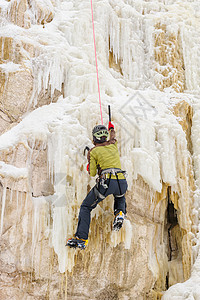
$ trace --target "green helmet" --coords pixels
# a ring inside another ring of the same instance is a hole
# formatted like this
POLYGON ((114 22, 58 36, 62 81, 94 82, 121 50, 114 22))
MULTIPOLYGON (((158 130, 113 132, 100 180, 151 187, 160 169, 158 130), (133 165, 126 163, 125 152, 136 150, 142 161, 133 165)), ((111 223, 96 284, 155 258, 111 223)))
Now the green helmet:
POLYGON ((106 141, 109 134, 107 128, 103 125, 98 125, 94 127, 92 131, 93 139, 94 142, 97 143, 102 143, 106 141))

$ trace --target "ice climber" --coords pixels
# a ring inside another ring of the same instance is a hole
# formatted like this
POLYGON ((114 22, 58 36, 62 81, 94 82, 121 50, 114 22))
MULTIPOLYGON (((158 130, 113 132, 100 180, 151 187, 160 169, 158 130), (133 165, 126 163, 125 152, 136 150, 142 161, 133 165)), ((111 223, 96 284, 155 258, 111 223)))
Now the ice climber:
POLYGON ((77 230, 74 237, 67 240, 66 246, 84 249, 88 242, 88 236, 91 217, 90 215, 92 210, 96 207, 98 203, 104 200, 108 195, 113 194, 114 198, 114 214, 115 216, 112 229, 117 231, 122 227, 126 211, 126 204, 125 195, 127 188, 127 182, 125 178, 125 171, 121 171, 121 164, 117 145, 117 141, 115 138, 115 134, 114 125, 109 121, 108 131, 104 125, 99 125, 95 126, 92 132, 93 138, 93 144, 95 145, 88 153, 88 161, 87 170, 91 176, 95 176, 98 173, 97 183, 88 194, 82 203, 79 214, 77 230), (111 138, 107 141, 109 133, 111 138))

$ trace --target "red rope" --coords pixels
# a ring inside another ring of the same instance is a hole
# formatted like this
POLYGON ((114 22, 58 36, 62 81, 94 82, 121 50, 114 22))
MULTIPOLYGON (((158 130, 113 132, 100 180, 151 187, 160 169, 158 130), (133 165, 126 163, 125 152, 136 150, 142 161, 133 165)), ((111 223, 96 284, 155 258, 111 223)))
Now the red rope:
POLYGON ((92 0, 91 1, 91 7, 92 17, 93 33, 94 44, 95 56, 96 65, 97 81, 98 86, 99 100, 100 109, 101 117, 101 122, 103 126, 102 108, 101 105, 100 88, 99 82, 98 67, 97 60, 96 49, 95 34, 94 26, 94 22, 93 11, 92 0))

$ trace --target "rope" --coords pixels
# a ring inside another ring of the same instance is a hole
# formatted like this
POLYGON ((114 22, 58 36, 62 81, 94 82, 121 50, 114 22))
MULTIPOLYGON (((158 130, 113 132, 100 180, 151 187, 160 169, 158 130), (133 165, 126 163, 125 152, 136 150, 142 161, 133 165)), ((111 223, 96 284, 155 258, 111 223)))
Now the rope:
POLYGON ((93 9, 92 0, 91 1, 91 8, 92 18, 93 34, 94 45, 95 55, 96 68, 97 78, 98 89, 99 97, 100 112, 101 116, 101 122, 103 126, 102 108, 101 105, 100 88, 99 82, 98 67, 97 61, 96 48, 95 35, 94 24, 93 9))

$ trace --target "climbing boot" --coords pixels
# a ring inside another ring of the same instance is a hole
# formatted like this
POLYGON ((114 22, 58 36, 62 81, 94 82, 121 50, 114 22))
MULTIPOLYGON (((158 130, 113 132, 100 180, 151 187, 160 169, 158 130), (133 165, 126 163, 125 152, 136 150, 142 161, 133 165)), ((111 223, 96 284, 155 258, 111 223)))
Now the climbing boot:
POLYGON ((119 213, 115 215, 115 218, 113 224, 113 230, 115 231, 119 231, 121 228, 122 227, 125 216, 123 212, 121 210, 119 213))
POLYGON ((66 245, 67 246, 69 246, 71 248, 78 248, 82 250, 85 249, 87 244, 88 244, 88 240, 81 239, 77 237, 73 237, 75 238, 71 238, 67 240, 66 245))

